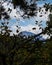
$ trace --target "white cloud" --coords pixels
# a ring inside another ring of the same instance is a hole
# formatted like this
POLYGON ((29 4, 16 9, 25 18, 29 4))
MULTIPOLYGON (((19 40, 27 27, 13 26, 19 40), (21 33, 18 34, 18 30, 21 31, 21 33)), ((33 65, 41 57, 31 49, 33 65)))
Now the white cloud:
MULTIPOLYGON (((17 27, 13 25, 14 26, 11 26, 12 33, 10 34, 13 35, 13 33, 17 35, 18 34, 23 31, 27 31, 31 32, 35 34, 41 33, 42 31, 43 30, 38 28, 40 27, 36 25, 37 26, 30 25, 30 24, 27 26, 21 26, 20 30, 19 28, 19 33, 16 33, 17 27), (32 28, 36 28, 36 30, 32 30, 32 28)), ((50 38, 49 35, 45 34, 42 34, 42 38, 45 39, 49 39, 50 38)))
MULTIPOLYGON (((7 12, 8 8, 12 9, 12 12, 10 14, 8 11, 8 13, 12 19, 14 19, 16 15, 16 19, 19 19, 23 21, 24 23, 24 18, 23 20, 21 16, 23 13, 24 12, 19 10, 21 9, 17 8, 17 12, 16 9, 14 9, 12 4, 7 2, 6 2, 2 4, 4 5, 2 6, 4 6, 7 12)), ((43 31, 42 30, 41 28, 40 30, 38 25, 32 25, 30 24, 26 26, 21 26, 21 29, 19 30, 20 32, 23 31, 29 31, 34 33, 37 34, 43 31), (32 28, 34 28, 35 26, 36 30, 32 30, 32 28)), ((45 8, 42 7, 41 12, 37 11, 37 16, 33 18, 35 19, 33 20, 36 20, 40 22, 40 21, 44 21, 43 22, 48 20, 48 16, 50 13, 48 9, 48 13, 47 11, 45 15, 45 8), (42 17, 39 16, 42 15, 42 17), (42 11, 43 9, 43 13, 42 11)), ((18 25, 18 22, 16 23, 12 25, 11 24, 11 28, 13 32, 12 34, 11 32, 11 36, 13 33, 17 34, 16 31, 17 27, 15 26, 18 25)), ((47 35, 43 35, 43 38, 47 39, 45 38, 49 37, 47 35)), ((43 5, 38 5, 41 6, 43 5)), ((20 21, 19 20, 19 22, 20 22, 20 21)), ((27 22, 27 21, 26 20, 26 22, 27 22)), ((29 20, 29 22, 30 22, 30 21, 29 20)))
POLYGON ((16 33, 17 27, 15 26, 11 26, 11 31, 12 29, 11 35, 16 34, 18 33, 16 33))
MULTIPOLYGON (((35 26, 30 24, 26 26, 21 26, 20 30, 19 28, 19 33, 23 31, 27 31, 31 32, 35 34, 37 34, 43 31, 42 30, 41 28, 40 30, 38 25, 35 26), (35 30, 31 29, 33 28, 37 28, 35 30)), ((15 25, 11 26, 12 33, 11 34, 12 36, 13 32, 15 34, 19 34, 17 33, 16 33, 17 27, 15 25)))
POLYGON ((45 11, 45 8, 43 7, 41 9, 40 13, 39 10, 37 11, 37 16, 35 18, 37 21, 47 21, 48 20, 48 16, 50 14, 50 11, 49 10, 47 12, 45 11), (40 17, 42 15, 42 17, 40 17), (47 13, 45 14, 45 13, 47 13), (43 12, 42 12, 43 11, 43 12))
POLYGON ((19 6, 16 11, 16 8, 15 10, 12 3, 8 3, 7 1, 2 4, 4 6, 5 10, 10 16, 13 20, 13 18, 17 19, 22 17, 21 16, 23 13, 23 11, 19 9, 19 6), (8 8, 12 9, 12 12, 10 13, 8 12, 8 8))
MULTIPOLYGON (((6 2, 5 2, 2 4, 5 8, 7 12, 8 8, 12 9, 12 12, 10 13, 8 12, 11 18, 15 18, 15 15, 17 19, 20 18, 21 18, 21 16, 23 13, 22 9, 21 11, 19 7, 17 8, 17 12, 15 8, 14 10, 13 4, 6 2)), ((45 8, 42 7, 41 12, 37 11, 37 16, 34 18, 39 21, 42 20, 47 20, 48 18, 48 16, 50 13, 48 9, 48 13, 47 11, 45 15, 45 8), (44 15, 41 17, 40 16, 40 15, 44 15), (43 9, 43 13, 42 11, 43 9), (42 13, 43 14, 41 14, 41 13, 42 13)), ((41 4, 38 5, 43 6, 41 4)))
POLYGON ((49 35, 45 34, 41 36, 45 39, 49 39, 51 37, 49 35))
MULTIPOLYGON (((30 24, 26 26, 21 26, 21 28, 20 31, 29 31, 34 33, 37 34, 40 33, 42 30, 41 29, 39 30, 39 26, 38 25, 31 25, 30 24), (36 28, 36 30, 32 30, 33 27, 35 27, 36 28)), ((45 14, 45 8, 43 8, 41 9, 41 12, 37 11, 38 12, 36 17, 33 18, 38 21, 47 21, 48 20, 48 16, 50 14, 49 9, 48 12, 46 12, 46 14, 45 14), (42 17, 39 16, 42 15, 42 17), (43 12, 42 12, 43 9, 43 12)), ((14 18, 15 15, 17 19, 19 18, 21 20, 24 22, 24 19, 23 19, 20 17, 19 12, 16 11, 16 9, 13 9, 13 7, 12 7, 12 12, 10 13, 11 18, 14 18), (16 12, 18 13, 16 14, 16 12)), ((16 25, 18 25, 18 20, 17 23, 13 24, 13 25, 11 25, 11 28, 13 30, 13 33, 15 33, 16 34, 16 29, 18 29, 16 28, 16 25)), ((6 3, 4 4, 6 6, 6 3)), ((19 11, 19 8, 18 11, 19 11)), ((20 21, 19 22, 20 23, 20 21)), ((10 7, 10 6, 9 6, 10 7)), ((7 8, 7 7, 6 8, 7 8)), ((27 21, 26 21, 27 22, 27 21)), ((30 21, 29 21, 30 22, 30 21)))
POLYGON ((21 31, 27 31, 32 32, 36 34, 40 33, 42 30, 40 29, 39 31, 39 27, 40 26, 36 25, 35 26, 30 24, 26 26, 21 26, 20 32, 21 31), (37 28, 35 30, 31 29, 33 28, 37 28))
MULTIPOLYGON (((7 12, 8 8, 12 9, 12 12, 10 14, 8 11, 8 13, 13 20, 13 18, 18 19, 22 19, 21 14, 22 16, 23 12, 24 11, 20 10, 19 6, 16 11, 16 9, 14 9, 13 4, 6 2, 2 4, 5 8, 7 12)), ((34 20, 41 21, 47 21, 48 20, 48 16, 50 13, 48 9, 48 13, 47 11, 45 15, 45 9, 46 8, 42 7, 41 12, 37 11, 37 16, 33 17, 36 19, 34 20), (42 15, 42 17, 39 16, 42 15), (43 9, 43 13, 42 11, 43 9)), ((23 22, 24 22, 24 21, 23 20, 23 22)))

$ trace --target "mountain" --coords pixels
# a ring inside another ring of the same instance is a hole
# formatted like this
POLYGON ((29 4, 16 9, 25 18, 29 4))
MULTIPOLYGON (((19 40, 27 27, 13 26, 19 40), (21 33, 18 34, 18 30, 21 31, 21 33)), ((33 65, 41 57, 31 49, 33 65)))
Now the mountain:
POLYGON ((34 36, 35 34, 31 32, 25 31, 23 31, 21 32, 17 35, 22 36, 28 37, 29 36, 34 36))
MULTIPOLYGON (((38 35, 31 32, 25 31, 23 31, 19 33, 18 36, 23 36, 21 37, 27 38, 33 36, 35 36, 38 35)), ((45 40, 42 36, 42 35, 38 36, 36 38, 36 40, 45 41, 45 40)))

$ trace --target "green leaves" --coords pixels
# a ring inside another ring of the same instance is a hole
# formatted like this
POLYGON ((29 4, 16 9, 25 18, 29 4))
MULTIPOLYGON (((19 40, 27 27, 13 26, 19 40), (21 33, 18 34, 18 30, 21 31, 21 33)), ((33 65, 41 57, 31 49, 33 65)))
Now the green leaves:
POLYGON ((11 65, 9 64, 13 65, 17 64, 15 65, 27 65, 25 64, 30 65, 28 64, 32 65, 30 64, 35 65, 35 64, 38 65, 44 65, 42 64, 47 65, 45 64, 50 65, 51 64, 52 56, 52 51, 51 53, 52 47, 52 40, 48 40, 44 42, 46 43, 41 43, 43 42, 39 41, 32 43, 33 42, 29 43, 29 40, 27 43, 23 41, 27 40, 28 39, 23 39, 19 37, 15 36, 9 36, 1 35, 0 33, 0 53, 5 56, 1 56, 0 54, 0 60, 1 60, 0 62, 1 62, 1 65, 2 65, 2 62, 4 61, 4 63, 8 64, 6 65, 11 65), (2 60, 1 59, 4 58, 3 59, 3 60, 2 60), (4 60, 5 59, 5 61, 4 60))

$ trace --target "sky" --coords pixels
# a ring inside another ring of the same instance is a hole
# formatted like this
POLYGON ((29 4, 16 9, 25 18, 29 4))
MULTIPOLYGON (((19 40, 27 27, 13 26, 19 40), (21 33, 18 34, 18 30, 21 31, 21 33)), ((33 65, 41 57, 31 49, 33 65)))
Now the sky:
MULTIPOLYGON (((43 12, 36 11, 38 12, 36 17, 32 17, 28 19, 28 18, 24 19, 20 16, 21 15, 23 14, 23 11, 20 10, 19 8, 17 8, 18 11, 16 15, 16 9, 13 9, 13 5, 11 3, 9 5, 7 5, 7 2, 4 3, 3 5, 5 7, 6 10, 7 11, 8 8, 12 9, 12 12, 11 12, 10 17, 12 18, 9 20, 9 25, 11 27, 11 29, 13 31, 13 33, 15 33, 16 34, 16 29, 18 28, 16 27, 18 25, 19 27, 22 27, 19 30, 21 32, 21 31, 29 31, 34 33, 37 34, 40 33, 42 31, 42 29, 39 30, 39 26, 38 25, 41 25, 41 27, 45 28, 46 27, 46 22, 48 20, 48 16, 50 13, 49 11, 45 14, 45 9, 44 8, 42 8, 43 12), (36 20, 39 21, 38 23, 38 25, 35 24, 35 22, 36 20), (33 27, 36 27, 36 30, 32 30, 33 27), (43 16, 42 17, 39 17, 41 14, 42 13, 43 16), (42 21, 42 23, 40 24, 40 21, 42 21), (14 16, 16 16, 16 18, 14 16), (42 24, 42 25, 41 24, 42 24)), ((38 2, 36 2, 38 7, 42 7, 44 3, 51 3, 52 4, 52 0, 38 1, 38 2)), ((10 13, 8 12, 8 13, 10 13)))

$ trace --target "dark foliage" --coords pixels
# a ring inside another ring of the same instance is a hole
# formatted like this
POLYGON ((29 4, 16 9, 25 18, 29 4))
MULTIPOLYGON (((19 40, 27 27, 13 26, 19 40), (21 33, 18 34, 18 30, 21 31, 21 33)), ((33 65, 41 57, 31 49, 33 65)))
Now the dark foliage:
POLYGON ((1 4, 0 7, 0 21, 2 19, 6 20, 4 19, 9 19, 10 18, 7 12, 5 12, 5 8, 3 7, 1 3, 0 4, 1 4))
POLYGON ((12 31, 9 31, 8 26, 7 27, 8 22, 6 23, 2 23, 1 29, 1 32, 3 32, 4 29, 5 32, 3 33, 0 33, 0 65, 27 65, 25 64, 30 65, 51 65, 52 64, 51 60, 52 62, 52 37, 48 40, 45 41, 45 43, 40 41, 37 39, 37 40, 33 42, 34 41, 30 41, 32 40, 41 34, 43 33, 41 33, 39 34, 34 37, 32 37, 24 38, 16 35, 10 36, 10 32, 12 31), (2 27, 3 29, 2 31, 2 27))
POLYGON ((26 40, 28 39, 24 39, 15 35, 14 36, 10 36, 2 35, 0 33, 0 65, 27 65, 25 64, 30 65, 51 65, 52 64, 51 60, 52 62, 52 50, 51 52, 52 48, 52 39, 48 40, 44 43, 42 43, 42 42, 37 40, 37 41, 32 43, 32 42, 26 40), (26 41, 28 42, 25 42, 26 41))
MULTIPOLYGON (((49 18, 51 20, 47 21, 47 26, 42 32, 35 36, 26 38, 21 37, 16 35, 10 36, 10 32, 13 32, 8 28, 7 24, 8 26, 8 21, 7 23, 3 22, 5 23, 1 23, 0 30, 0 65, 52 65, 52 35, 51 38, 45 41, 45 43, 42 42, 38 40, 34 42, 32 42, 33 39, 42 34, 48 33, 50 36, 52 33, 52 23, 51 25, 52 21, 52 13, 51 15, 50 13, 49 18)), ((19 6, 20 6, 21 10, 22 8, 26 15, 27 14, 31 16, 35 15, 34 14, 34 11, 36 11, 36 7, 35 4, 34 3, 29 5, 27 4, 29 3, 24 0, 13 0, 13 2, 12 2, 14 5, 14 7, 19 6), (33 7, 35 6, 35 8, 33 7)), ((7 13, 6 13, 4 8, 3 7, 2 5, 0 8, 0 18, 1 20, 3 15, 4 17, 4 19, 8 19, 9 17, 7 13)), ((46 11, 50 8, 48 7, 47 7, 46 11)), ((30 1, 32 2, 33 0, 30 1)), ((9 8, 8 10, 10 10, 9 8)), ((35 29, 34 27, 33 29, 35 29)), ((18 33, 18 30, 17 31, 18 33)))
POLYGON ((15 6, 20 6, 20 8, 24 11, 24 15, 22 16, 27 15, 29 16, 27 17, 32 16, 33 16, 37 13, 35 12, 37 8, 35 1, 36 2, 35 0, 30 0, 30 2, 29 4, 27 0, 12 0, 12 2, 14 6, 15 9, 17 7, 15 6))

